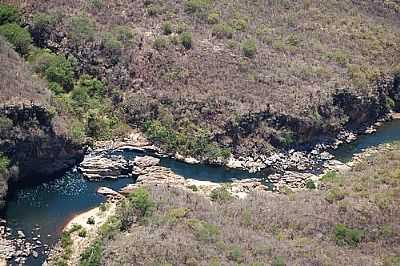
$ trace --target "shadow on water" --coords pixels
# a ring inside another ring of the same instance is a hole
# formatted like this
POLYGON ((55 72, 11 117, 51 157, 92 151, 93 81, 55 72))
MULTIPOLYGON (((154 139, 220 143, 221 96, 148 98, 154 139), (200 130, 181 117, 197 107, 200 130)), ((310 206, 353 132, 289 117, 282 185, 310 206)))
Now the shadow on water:
POLYGON ((344 144, 339 146, 336 150, 332 151, 332 153, 338 161, 346 162, 350 161, 354 155, 363 151, 364 149, 376 146, 381 144, 393 142, 400 140, 400 120, 394 120, 386 123, 383 126, 379 127, 375 133, 360 136, 357 140, 349 144, 344 144))
MULTIPOLYGON (((30 184, 17 187, 9 197, 5 214, 6 218, 14 236, 16 235, 17 230, 21 230, 25 233, 26 237, 29 242, 39 234, 41 243, 48 245, 51 247, 56 243, 60 236, 63 226, 72 218, 76 215, 97 206, 105 200, 102 196, 96 193, 97 189, 102 186, 117 190, 135 181, 131 178, 112 180, 105 180, 97 182, 91 182, 84 179, 78 172, 70 171, 59 178, 34 185, 30 184)), ((226 182, 230 182, 235 179, 252 178, 257 178, 263 175, 259 173, 253 175, 246 171, 230 169, 221 166, 199 165, 192 165, 174 160, 169 158, 161 158, 160 165, 169 168, 177 174, 189 178, 203 181, 226 182)), ((29 257, 27 261, 27 265, 41 265, 45 259, 42 249, 38 249, 39 257, 36 259, 29 257)), ((126 158, 131 160, 138 156, 144 156, 146 153, 127 151, 118 154, 123 154, 126 158)))

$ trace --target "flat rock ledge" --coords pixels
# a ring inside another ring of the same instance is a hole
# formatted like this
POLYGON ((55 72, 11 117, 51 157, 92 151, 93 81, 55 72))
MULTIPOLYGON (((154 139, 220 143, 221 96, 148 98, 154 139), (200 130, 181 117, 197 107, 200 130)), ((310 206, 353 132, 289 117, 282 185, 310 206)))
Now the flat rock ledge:
POLYGON ((85 157, 84 161, 79 165, 78 169, 82 174, 86 178, 90 180, 100 180, 108 178, 113 179, 124 177, 131 177, 132 168, 132 164, 127 160, 121 156, 113 155, 98 155, 96 156, 89 156, 85 157))

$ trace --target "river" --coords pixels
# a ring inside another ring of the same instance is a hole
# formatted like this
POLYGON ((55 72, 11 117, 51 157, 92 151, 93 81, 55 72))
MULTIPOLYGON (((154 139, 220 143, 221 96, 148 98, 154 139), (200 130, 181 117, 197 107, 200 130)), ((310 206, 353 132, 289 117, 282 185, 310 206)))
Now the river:
MULTIPOLYGON (((57 242, 63 227, 71 218, 80 213, 99 205, 106 199, 96 193, 98 187, 105 186, 117 190, 134 181, 130 179, 107 180, 98 182, 91 182, 83 179, 81 175, 75 171, 70 171, 60 178, 33 186, 17 188, 9 197, 5 215, 13 234, 18 230, 23 230, 28 240, 39 235, 41 243, 52 246, 57 242)), ((191 165, 168 158, 161 158, 160 164, 169 168, 176 173, 187 178, 205 181, 224 182, 229 182, 235 179, 257 177, 257 174, 251 174, 245 171, 230 169, 221 166, 191 165)), ((355 154, 369 147, 384 143, 400 140, 400 120, 395 120, 387 123, 378 129, 376 133, 362 136, 355 142, 343 145, 333 152, 338 160, 347 161, 355 154)), ((40 253, 38 258, 29 257, 26 264, 31 266, 41 265, 46 257, 42 250, 36 250, 40 253)), ((131 159, 138 155, 142 155, 135 152, 125 152, 124 155, 131 159)))

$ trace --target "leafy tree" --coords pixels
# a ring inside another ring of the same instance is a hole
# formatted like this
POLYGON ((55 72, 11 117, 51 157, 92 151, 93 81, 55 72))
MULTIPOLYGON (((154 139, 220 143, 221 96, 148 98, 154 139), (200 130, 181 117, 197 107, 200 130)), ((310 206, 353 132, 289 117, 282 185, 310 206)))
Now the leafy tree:
POLYGON ((29 51, 32 40, 30 33, 25 29, 19 26, 18 24, 14 23, 8 23, 10 24, 5 24, 0 26, 0 35, 3 35, 14 47, 16 51, 22 55, 26 55, 29 51))

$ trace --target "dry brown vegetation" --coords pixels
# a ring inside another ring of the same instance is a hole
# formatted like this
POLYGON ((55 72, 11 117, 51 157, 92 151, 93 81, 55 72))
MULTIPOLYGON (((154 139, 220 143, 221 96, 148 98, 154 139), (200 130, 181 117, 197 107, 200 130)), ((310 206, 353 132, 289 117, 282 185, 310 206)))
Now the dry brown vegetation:
POLYGON ((33 77, 32 73, 25 63, 20 57, 0 35, 0 101, 1 105, 15 104, 19 105, 23 103, 25 104, 29 104, 33 103, 42 105, 48 103, 50 99, 50 93, 47 89, 45 84, 37 78, 33 77))
POLYGON ((369 122, 388 110, 385 106, 375 112, 376 107, 387 102, 384 98, 396 96, 380 90, 373 81, 385 74, 391 74, 398 65, 400 36, 399 1, 330 1, 315 0, 293 1, 223 1, 201 0, 163 1, 132 1, 76 0, 28 1, 17 1, 27 12, 29 16, 38 12, 46 12, 56 17, 40 37, 36 36, 36 41, 42 38, 51 40, 49 47, 54 50, 74 55, 80 63, 80 71, 94 75, 108 81, 115 103, 124 108, 126 119, 131 125, 141 127, 145 121, 156 119, 172 126, 185 134, 193 134, 195 125, 209 130, 214 140, 240 154, 267 153, 274 146, 286 146, 294 143, 306 143, 321 137, 333 135, 349 121, 356 117, 369 122), (352 95, 364 97, 362 101, 347 103, 365 109, 373 109, 370 116, 361 116, 359 111, 355 114, 334 103, 337 89, 347 88, 352 95), (118 38, 118 25, 135 34, 134 42, 125 42, 118 38), (192 37, 191 50, 182 45, 182 32, 190 32, 192 37))
POLYGON ((213 203, 199 194, 165 186, 147 187, 156 206, 152 215, 147 217, 141 223, 132 225, 127 231, 115 234, 106 242, 102 257, 102 265, 339 265, 398 265, 400 261, 400 227, 398 221, 400 217, 400 147, 398 145, 360 163, 349 173, 343 176, 335 173, 328 173, 322 180, 324 189, 320 191, 306 191, 284 195, 269 193, 252 194, 245 200, 234 200, 223 203, 213 203))

